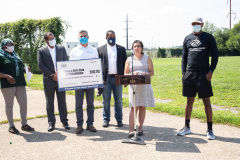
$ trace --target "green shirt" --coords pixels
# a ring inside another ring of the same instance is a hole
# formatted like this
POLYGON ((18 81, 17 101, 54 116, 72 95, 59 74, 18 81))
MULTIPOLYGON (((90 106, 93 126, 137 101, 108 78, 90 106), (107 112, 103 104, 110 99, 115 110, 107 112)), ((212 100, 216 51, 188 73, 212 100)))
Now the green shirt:
POLYGON ((0 55, 0 72, 6 74, 10 75, 15 79, 16 83, 14 84, 10 84, 6 78, 0 78, 0 88, 7 88, 19 86, 26 86, 26 83, 24 75, 24 65, 22 61, 20 61, 18 62, 19 70, 19 76, 16 76, 16 65, 14 59, 12 58, 7 57, 3 56, 0 55))

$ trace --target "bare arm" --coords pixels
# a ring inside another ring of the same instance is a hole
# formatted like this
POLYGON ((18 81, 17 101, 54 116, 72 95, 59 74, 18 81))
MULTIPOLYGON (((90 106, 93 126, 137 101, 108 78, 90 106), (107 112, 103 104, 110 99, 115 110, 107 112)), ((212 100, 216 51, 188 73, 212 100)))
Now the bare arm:
POLYGON ((129 63, 128 58, 125 63, 124 75, 129 74, 129 63))
POLYGON ((154 69, 152 61, 150 57, 148 57, 148 65, 150 77, 151 76, 155 75, 154 74, 154 69))
POLYGON ((15 84, 16 83, 15 79, 11 76, 7 74, 1 73, 0 71, 0 78, 6 78, 10 84, 15 84))

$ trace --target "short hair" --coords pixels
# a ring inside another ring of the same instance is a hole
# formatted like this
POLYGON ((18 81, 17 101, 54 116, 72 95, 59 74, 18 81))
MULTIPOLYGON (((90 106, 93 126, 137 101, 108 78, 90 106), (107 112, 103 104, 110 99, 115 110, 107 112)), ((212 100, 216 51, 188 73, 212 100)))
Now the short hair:
POLYGON ((46 32, 44 35, 44 39, 47 40, 48 40, 48 35, 53 35, 53 33, 51 32, 46 32))
POLYGON ((79 33, 80 34, 85 32, 87 35, 88 37, 88 31, 86 30, 80 30, 79 33))
MULTIPOLYGON (((142 49, 143 52, 143 49, 144 47, 142 41, 138 40, 134 40, 134 42, 132 44, 132 48, 131 48, 133 51, 133 47, 135 43, 139 43, 142 49)), ((141 52, 141 54, 145 54, 142 52, 141 52)))
POLYGON ((106 33, 106 37, 107 37, 109 32, 112 32, 115 36, 115 32, 112 30, 108 30, 106 33))

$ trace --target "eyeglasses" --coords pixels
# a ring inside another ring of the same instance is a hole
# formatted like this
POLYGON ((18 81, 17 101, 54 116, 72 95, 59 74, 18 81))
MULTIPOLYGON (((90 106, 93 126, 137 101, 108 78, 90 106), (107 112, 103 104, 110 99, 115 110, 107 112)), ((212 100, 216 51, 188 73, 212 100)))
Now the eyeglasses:
POLYGON ((9 43, 4 46, 14 46, 14 43, 9 43))
POLYGON ((141 48, 141 46, 139 45, 134 45, 133 48, 141 48))

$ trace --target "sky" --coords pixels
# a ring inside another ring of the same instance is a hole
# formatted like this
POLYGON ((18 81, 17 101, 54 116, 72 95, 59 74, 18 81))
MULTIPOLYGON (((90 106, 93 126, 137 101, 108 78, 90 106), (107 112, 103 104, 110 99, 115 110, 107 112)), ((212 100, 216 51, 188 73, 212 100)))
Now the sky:
MULTIPOLYGON (((191 21, 197 17, 202 17, 204 21, 208 21, 219 27, 229 28, 229 17, 227 17, 230 10, 229 3, 230 0, 17 0, 5 1, 1 0, 1 6, 6 6, 0 8, 1 15, 0 19, 0 23, 16 21, 22 18, 41 19, 46 19, 54 17, 60 17, 71 25, 71 28, 68 28, 65 38, 65 42, 78 42, 78 32, 82 29, 88 30, 89 36, 89 42, 98 42, 99 46, 106 44, 106 30, 114 30, 116 34, 116 42, 126 48, 126 14, 128 14, 129 24, 129 43, 130 43, 137 39, 142 41, 145 47, 169 47, 182 45, 183 40, 185 36, 191 33, 191 21)), ((240 0, 231 0, 232 6, 232 11, 236 12, 236 18, 232 13, 232 26, 240 22, 240 0)))

